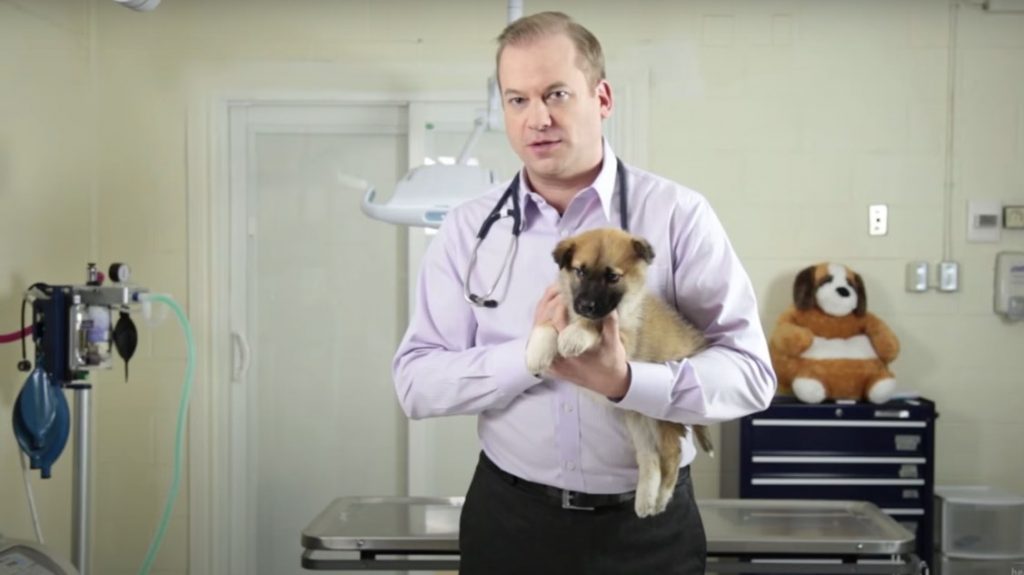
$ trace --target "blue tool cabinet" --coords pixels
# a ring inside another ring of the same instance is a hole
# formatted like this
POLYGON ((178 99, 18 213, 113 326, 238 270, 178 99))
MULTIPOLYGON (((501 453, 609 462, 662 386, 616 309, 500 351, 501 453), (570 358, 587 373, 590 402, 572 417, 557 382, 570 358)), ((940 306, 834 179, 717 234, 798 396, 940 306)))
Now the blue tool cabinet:
POLYGON ((858 500, 872 502, 916 535, 917 555, 932 566, 935 404, 923 398, 893 400, 885 404, 834 402, 804 404, 792 397, 776 397, 767 410, 722 425, 721 498, 858 500))

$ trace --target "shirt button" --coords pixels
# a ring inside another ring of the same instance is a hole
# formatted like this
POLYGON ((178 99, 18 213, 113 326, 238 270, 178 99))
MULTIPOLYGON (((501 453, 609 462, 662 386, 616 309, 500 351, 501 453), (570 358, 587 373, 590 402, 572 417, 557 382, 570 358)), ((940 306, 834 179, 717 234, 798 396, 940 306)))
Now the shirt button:
POLYGON ((575 470, 576 468, 576 464, 574 463, 576 462, 570 461, 566 463, 566 467, 570 470, 575 470))
POLYGON ((563 408, 566 413, 572 413, 574 409, 572 405, 568 404, 563 404, 563 408))
POLYGON ((559 232, 559 235, 563 238, 565 238, 569 236, 570 234, 571 233, 567 230, 563 230, 559 232))

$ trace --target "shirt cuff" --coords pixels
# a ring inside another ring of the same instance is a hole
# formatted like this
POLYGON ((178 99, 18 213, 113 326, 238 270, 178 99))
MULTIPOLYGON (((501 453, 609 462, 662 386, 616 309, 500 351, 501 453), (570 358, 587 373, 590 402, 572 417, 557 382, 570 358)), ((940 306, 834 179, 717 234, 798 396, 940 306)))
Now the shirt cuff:
MULTIPOLYGON (((640 413, 658 419, 666 419, 668 413, 679 407, 689 407, 673 405, 673 399, 677 376, 669 365, 660 363, 630 362, 631 380, 626 394, 619 402, 612 402, 620 408, 640 413)), ((685 389, 695 388, 699 391, 700 385, 693 367, 689 361, 683 360, 680 365, 680 388, 685 389)), ((688 396, 701 395, 689 393, 683 395, 688 396)), ((688 406, 696 408, 700 406, 688 406)), ((699 412, 699 408, 693 410, 699 412)))
POLYGON ((543 381, 543 378, 537 377, 527 369, 526 360, 526 347, 529 337, 509 341, 493 346, 489 352, 487 359, 488 369, 498 394, 506 404, 523 392, 533 386, 543 381))

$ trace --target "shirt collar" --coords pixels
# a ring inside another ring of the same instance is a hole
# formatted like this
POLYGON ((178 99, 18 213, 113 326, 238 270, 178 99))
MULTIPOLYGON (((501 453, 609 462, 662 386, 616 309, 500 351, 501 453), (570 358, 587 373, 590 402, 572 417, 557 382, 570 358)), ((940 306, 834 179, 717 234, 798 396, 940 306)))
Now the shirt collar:
MULTIPOLYGON (((597 194, 606 220, 610 222, 612 217, 612 207, 616 185, 617 169, 618 161, 607 139, 603 139, 603 150, 602 167, 594 181, 589 185, 581 189, 577 194, 592 190, 597 194)), ((526 220, 528 212, 535 212, 540 207, 535 203, 541 200, 540 196, 535 195, 529 184, 524 166, 519 173, 519 188, 520 204, 523 208, 524 227, 528 224, 526 220), (534 204, 534 209, 529 211, 526 207, 530 204, 534 204)))

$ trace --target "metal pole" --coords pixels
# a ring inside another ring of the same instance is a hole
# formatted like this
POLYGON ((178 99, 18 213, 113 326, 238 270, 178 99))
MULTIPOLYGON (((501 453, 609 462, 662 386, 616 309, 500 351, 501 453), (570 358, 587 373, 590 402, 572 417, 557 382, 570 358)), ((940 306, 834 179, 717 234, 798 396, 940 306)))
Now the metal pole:
POLYGON ((74 443, 72 509, 72 562, 81 575, 90 575, 91 541, 90 532, 91 502, 90 495, 91 473, 90 438, 91 416, 91 390, 89 384, 73 386, 74 396, 75 426, 74 443))

